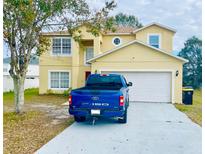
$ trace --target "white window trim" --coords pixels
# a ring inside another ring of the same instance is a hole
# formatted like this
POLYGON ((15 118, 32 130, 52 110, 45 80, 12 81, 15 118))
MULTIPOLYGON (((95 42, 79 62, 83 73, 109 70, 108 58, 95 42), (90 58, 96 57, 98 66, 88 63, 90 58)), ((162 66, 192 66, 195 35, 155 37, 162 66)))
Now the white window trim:
MULTIPOLYGON (((161 49, 161 34, 159 33, 148 33, 147 36, 147 44, 151 46, 153 45, 151 45, 150 45, 149 41, 149 37, 154 35, 157 36, 155 35, 159 36, 159 49, 161 49)), ((156 48, 157 47, 155 47, 155 48, 156 48)), ((154 46, 153 46, 153 47, 154 47, 154 46)))
POLYGON ((51 47, 50 56, 59 57, 71 57, 72 55, 72 38, 71 37, 52 37, 51 40, 51 47), (64 39, 70 39, 71 41, 71 53, 69 54, 62 54, 62 39, 66 38, 64 39), (61 40, 61 54, 53 54, 53 39, 59 39, 60 38, 61 40))
MULTIPOLYGON (((84 66, 88 66, 92 65, 85 62, 87 62, 86 59, 86 48, 93 48, 93 55, 94 53, 94 47, 92 46, 86 46, 84 52, 84 66)), ((91 57, 91 59, 92 59, 92 58, 91 57)))
POLYGON ((116 37, 115 36, 112 40, 112 44, 115 46, 120 46, 122 43, 122 39, 118 36, 116 37), (120 39, 120 44, 116 45, 114 42, 114 40, 117 38, 120 39))
POLYGON ((71 70, 48 70, 48 89, 59 91, 57 90, 61 91, 64 90, 68 90, 71 86, 71 70), (50 81, 51 77, 50 75, 51 73, 52 72, 68 72, 69 74, 69 87, 67 88, 51 88, 51 79, 50 81))

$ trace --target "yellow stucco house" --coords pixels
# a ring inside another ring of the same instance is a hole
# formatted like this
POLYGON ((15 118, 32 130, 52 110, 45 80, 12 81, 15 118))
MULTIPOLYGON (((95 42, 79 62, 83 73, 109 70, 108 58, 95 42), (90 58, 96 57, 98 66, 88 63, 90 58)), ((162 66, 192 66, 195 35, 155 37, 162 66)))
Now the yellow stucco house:
POLYGON ((51 46, 49 50, 40 56, 40 79, 39 94, 45 94, 52 90, 52 91, 57 93, 62 92, 71 87, 74 89, 84 85, 87 77, 91 73, 119 73, 124 75, 127 80, 133 83, 133 85, 130 89, 130 101, 155 102, 161 102, 182 103, 182 66, 187 60, 174 55, 171 53, 173 49, 173 38, 176 31, 169 27, 156 23, 152 23, 150 24, 138 29, 134 29, 130 27, 118 27, 116 32, 101 33, 98 37, 95 37, 86 31, 86 27, 81 27, 82 35, 81 45, 73 40, 73 38, 66 32, 55 32, 43 33, 43 35, 51 39, 51 46))

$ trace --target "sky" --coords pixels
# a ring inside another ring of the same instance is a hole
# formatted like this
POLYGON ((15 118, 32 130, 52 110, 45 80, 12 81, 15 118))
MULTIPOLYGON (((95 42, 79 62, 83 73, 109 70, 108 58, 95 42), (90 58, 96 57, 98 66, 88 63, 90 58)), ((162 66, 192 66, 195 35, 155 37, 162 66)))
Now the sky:
MULTIPOLYGON (((177 30, 177 31, 174 38, 174 51, 180 51, 183 47, 186 40, 194 35, 200 38, 201 40, 202 34, 202 4, 201 0, 116 0, 117 4, 117 8, 110 14, 114 15, 120 12, 128 14, 137 16, 140 22, 144 25, 154 22, 157 22, 162 24, 173 28, 177 30)), ((87 0, 90 5, 91 3, 92 7, 94 7, 99 8, 103 6, 105 2, 105 0, 87 0)))
MULTIPOLYGON (((201 39, 202 35, 202 4, 201 0, 116 0, 117 4, 117 8, 116 8, 111 12, 111 16, 121 12, 124 13, 137 16, 140 22, 144 25, 154 22, 157 22, 162 24, 173 28, 177 30, 174 39, 174 44, 173 48, 175 52, 180 51, 183 47, 186 40, 194 35, 201 39)), ((98 9, 105 5, 105 0, 87 0, 88 4, 94 9, 98 9)), ((4 47, 4 57, 8 56, 7 48, 4 47)))

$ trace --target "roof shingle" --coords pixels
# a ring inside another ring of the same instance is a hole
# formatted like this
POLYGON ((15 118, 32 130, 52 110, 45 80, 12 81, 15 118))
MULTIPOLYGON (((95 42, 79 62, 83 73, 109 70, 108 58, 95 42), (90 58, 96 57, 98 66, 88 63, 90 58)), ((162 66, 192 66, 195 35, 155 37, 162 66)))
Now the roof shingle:
MULTIPOLYGON (((116 28, 115 26, 115 31, 114 32, 110 31, 107 31, 103 33, 106 34, 114 34, 123 33, 121 34, 125 33, 124 34, 130 33, 131 34, 134 30, 138 29, 133 27, 127 26, 117 26, 116 28)), ((69 35, 69 32, 67 31, 55 31, 51 32, 43 32, 42 35, 69 35)))
POLYGON ((116 33, 131 33, 135 30, 138 29, 133 27, 127 26, 117 26, 116 28, 115 26, 115 31, 114 32, 110 31, 107 31, 106 34, 113 33, 113 34, 116 33))

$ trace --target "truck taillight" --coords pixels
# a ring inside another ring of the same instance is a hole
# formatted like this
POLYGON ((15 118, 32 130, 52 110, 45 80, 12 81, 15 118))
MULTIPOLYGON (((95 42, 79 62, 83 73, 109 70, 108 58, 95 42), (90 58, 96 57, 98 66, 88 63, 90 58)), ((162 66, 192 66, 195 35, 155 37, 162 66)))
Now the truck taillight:
POLYGON ((106 74, 101 74, 101 76, 109 76, 106 74))
POLYGON ((70 95, 68 101, 70 106, 72 103, 72 96, 70 95))
POLYGON ((124 106, 124 96, 120 96, 119 104, 120 106, 124 106))

